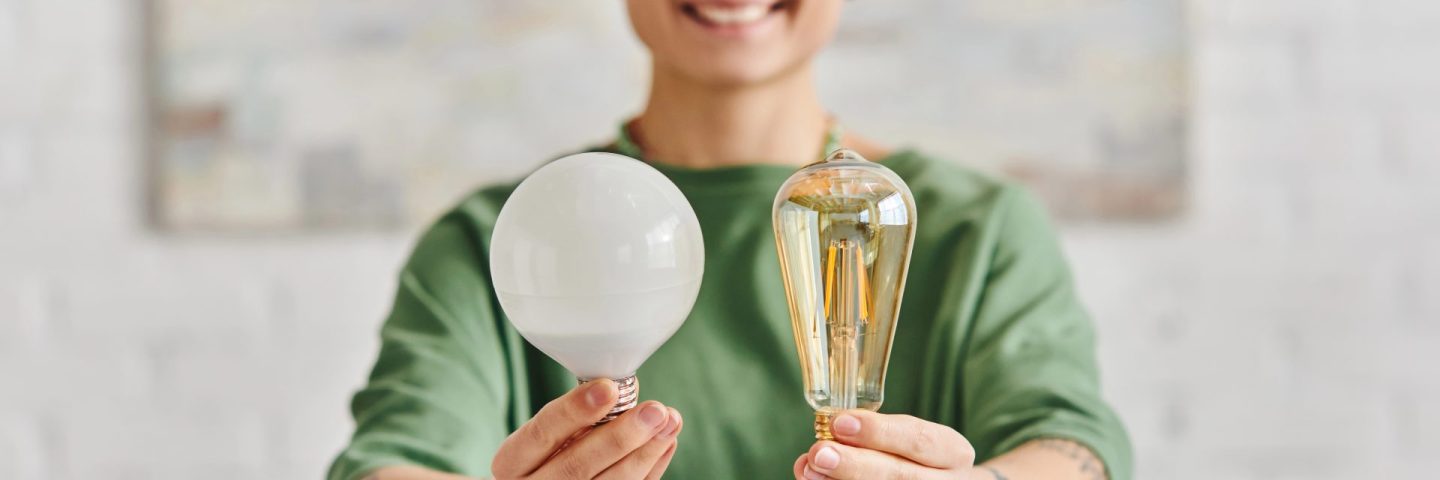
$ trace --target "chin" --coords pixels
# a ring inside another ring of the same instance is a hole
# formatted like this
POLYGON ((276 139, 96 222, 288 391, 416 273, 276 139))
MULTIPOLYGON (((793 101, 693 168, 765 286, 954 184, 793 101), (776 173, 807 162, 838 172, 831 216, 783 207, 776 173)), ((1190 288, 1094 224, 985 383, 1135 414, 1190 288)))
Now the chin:
POLYGON ((669 65, 682 75, 698 83, 720 87, 742 87, 769 83, 802 69, 807 63, 804 58, 795 59, 781 58, 758 58, 742 55, 722 55, 705 59, 709 61, 678 65, 669 65))

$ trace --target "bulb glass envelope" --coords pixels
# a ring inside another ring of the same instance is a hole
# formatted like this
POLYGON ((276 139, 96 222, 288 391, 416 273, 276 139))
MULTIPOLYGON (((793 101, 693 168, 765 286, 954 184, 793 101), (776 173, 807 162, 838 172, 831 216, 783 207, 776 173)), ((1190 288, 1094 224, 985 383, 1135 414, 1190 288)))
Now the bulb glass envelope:
POLYGON ((775 200, 773 218, 778 250, 807 400, 817 412, 817 434, 828 436, 828 415, 849 408, 878 409, 883 401, 885 376, 916 227, 916 206, 906 183, 885 166, 868 161, 853 152, 841 149, 825 160, 799 169, 780 189, 775 200))
POLYGON ((661 173, 640 161, 608 153, 582 153, 553 161, 530 175, 512 193, 497 218, 490 249, 491 275, 503 310, 523 337, 580 378, 620 378, 631 374, 680 327, 693 305, 703 276, 704 250, 699 222, 684 195, 661 173))

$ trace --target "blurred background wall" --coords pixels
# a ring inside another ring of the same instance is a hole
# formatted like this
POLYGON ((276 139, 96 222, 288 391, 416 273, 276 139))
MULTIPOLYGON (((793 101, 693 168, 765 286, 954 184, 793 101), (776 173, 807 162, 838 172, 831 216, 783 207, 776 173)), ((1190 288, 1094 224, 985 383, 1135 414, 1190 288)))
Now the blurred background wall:
MULTIPOLYGON (((1440 3, 1424 0, 1193 0, 1188 3, 1191 99, 1188 208, 1174 220, 1151 224, 1070 223, 1063 232, 1084 296, 1099 323, 1106 391, 1132 430, 1142 479, 1247 479, 1434 478, 1440 464, 1440 291, 1440 23, 1440 3)), ((377 330, 414 231, 243 235, 158 234, 148 222, 143 84, 143 10, 137 0, 0 0, 0 476, 7 478, 316 478, 350 433, 345 404, 373 361, 377 330)))

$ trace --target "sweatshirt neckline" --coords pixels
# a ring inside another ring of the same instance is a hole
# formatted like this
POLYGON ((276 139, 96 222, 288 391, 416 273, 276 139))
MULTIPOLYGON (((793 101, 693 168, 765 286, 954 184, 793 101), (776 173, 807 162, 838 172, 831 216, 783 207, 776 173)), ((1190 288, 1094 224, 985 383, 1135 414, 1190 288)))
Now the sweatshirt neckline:
MULTIPOLYGON (((749 187, 775 189, 803 166, 772 163, 758 163, 712 167, 689 167, 659 162, 643 162, 663 174, 678 186, 685 190, 698 189, 706 190, 721 189, 745 189, 749 187)), ((890 169, 903 177, 910 173, 918 154, 909 148, 894 150, 884 157, 873 161, 890 169)), ((604 149, 616 153, 611 148, 604 149)))

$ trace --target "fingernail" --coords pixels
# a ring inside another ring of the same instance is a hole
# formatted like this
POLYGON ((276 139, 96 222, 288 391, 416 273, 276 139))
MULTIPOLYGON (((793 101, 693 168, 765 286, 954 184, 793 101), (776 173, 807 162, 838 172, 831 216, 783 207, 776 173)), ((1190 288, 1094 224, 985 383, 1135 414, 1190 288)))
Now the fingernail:
POLYGON ((681 422, 679 412, 671 408, 668 417, 668 425, 664 432, 661 433, 660 437, 667 440, 674 437, 678 432, 681 422))
POLYGON ((666 408, 656 403, 652 403, 644 407, 640 413, 640 420, 645 424, 651 427, 657 427, 665 420, 667 413, 666 408))
POLYGON ((586 401, 593 407, 607 406, 609 403, 609 383, 604 381, 591 381, 585 393, 586 401))
POLYGON ((839 415, 834 421, 832 427, 835 433, 843 435, 850 436, 858 434, 861 428, 861 424, 857 417, 849 415, 839 415))
POLYGON ((815 458, 814 465, 821 469, 829 470, 837 467, 840 460, 838 453, 833 447, 825 446, 816 453, 815 458))
POLYGON ((825 476, 821 474, 814 471, 807 465, 804 469, 803 474, 806 480, 825 480, 825 476))

